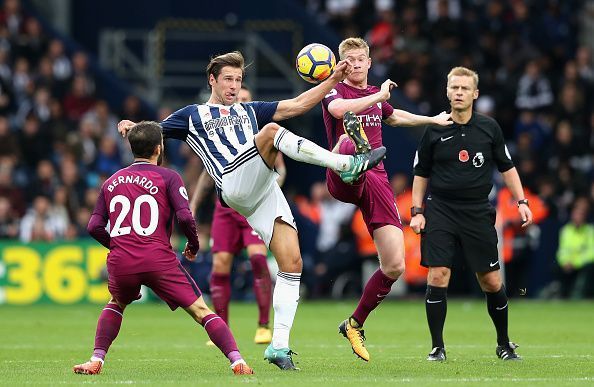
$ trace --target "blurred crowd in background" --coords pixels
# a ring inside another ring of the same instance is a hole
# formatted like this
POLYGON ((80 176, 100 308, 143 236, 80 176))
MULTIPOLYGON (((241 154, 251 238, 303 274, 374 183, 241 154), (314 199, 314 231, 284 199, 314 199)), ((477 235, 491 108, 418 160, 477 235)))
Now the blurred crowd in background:
MULTIPOLYGON (((535 214, 536 226, 521 230, 514 201, 498 180, 491 197, 498 210, 498 228, 501 234, 501 256, 505 263, 507 284, 511 294, 538 297, 594 297, 594 89, 593 38, 585 39, 583 30, 594 30, 594 1, 563 0, 532 1, 524 0, 302 0, 303 7, 344 37, 361 35, 370 43, 372 60, 371 81, 377 84, 389 77, 399 84, 390 101, 395 106, 413 113, 431 115, 448 108, 445 92, 445 76, 451 67, 462 65, 478 71, 480 95, 474 108, 497 119, 501 126, 535 214)), ((131 94, 121 106, 110 106, 102 97, 102 87, 92 72, 86 52, 67 52, 62 41, 49 37, 38 20, 24 12, 18 0, 5 0, 0 10, 0 239, 26 242, 70 240, 87 237, 86 227, 103 180, 133 160, 126 141, 116 133, 118 119, 163 119, 172 111, 164 107, 156 113, 146 110, 140 99, 131 94)), ((376 252, 358 211, 353 207, 333 200, 322 181, 313 185, 309 196, 290 196, 298 223, 305 270, 303 281, 311 298, 359 293, 366 262, 375 262, 376 252)), ((183 144, 168 142, 169 165, 183 173, 190 195, 202 165, 196 156, 183 144)), ((419 264, 419 239, 405 226, 408 292, 424 291, 425 271, 419 264)), ((411 174, 397 172, 391 180, 404 224, 409 221, 411 174)), ((197 276, 207 275, 209 214, 208 207, 198 214, 204 251, 197 265, 197 276)), ((239 262, 236 290, 250 283, 243 276, 250 266, 239 262)), ((460 293, 473 293, 472 281, 460 281, 460 293)))

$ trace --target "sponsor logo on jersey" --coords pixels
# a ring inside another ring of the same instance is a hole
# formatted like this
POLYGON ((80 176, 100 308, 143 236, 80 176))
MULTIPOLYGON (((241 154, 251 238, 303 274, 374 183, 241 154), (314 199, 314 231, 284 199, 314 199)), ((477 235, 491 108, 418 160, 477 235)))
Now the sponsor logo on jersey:
POLYGON ((366 126, 373 127, 371 126, 381 127, 382 123, 382 119, 380 115, 378 114, 365 114, 363 115, 357 115, 357 117, 361 123, 365 126, 366 126))
POLYGON ((247 126, 250 122, 249 118, 246 114, 241 116, 227 116, 209 120, 204 124, 204 128, 210 135, 210 131, 217 129, 222 133, 225 126, 238 126, 243 124, 247 126))

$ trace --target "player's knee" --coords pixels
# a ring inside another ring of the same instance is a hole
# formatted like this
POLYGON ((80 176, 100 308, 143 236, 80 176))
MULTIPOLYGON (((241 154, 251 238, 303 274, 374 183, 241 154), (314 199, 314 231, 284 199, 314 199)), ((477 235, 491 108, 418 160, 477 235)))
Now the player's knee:
POLYGON ((273 141, 276 134, 280 127, 281 126, 275 123, 269 123, 265 125, 264 125, 260 131, 259 134, 264 137, 268 140, 273 141))
POLYGON ((281 271, 291 273, 301 273, 303 265, 301 256, 298 254, 291 254, 283 257, 282 261, 278 262, 280 272, 281 271))
POLYGON ((118 306, 122 311, 126 308, 127 305, 122 303, 118 301, 112 297, 108 303, 109 304, 114 304, 118 306))
POLYGON ((386 276, 395 279, 399 278, 404 272, 405 270, 405 263, 404 259, 397 259, 392 262, 390 262, 386 265, 382 265, 382 270, 386 276))
POLYGON ((213 256, 213 265, 212 270, 214 273, 223 274, 228 274, 231 272, 232 260, 232 258, 216 256, 216 254, 214 258, 213 256))
POLYGON ((333 153, 340 153, 340 149, 341 145, 343 142, 348 140, 348 136, 346 134, 342 134, 339 138, 336 144, 332 150, 333 153))
POLYGON ((213 314, 212 310, 210 310, 204 301, 202 297, 197 300, 191 305, 185 309, 194 319, 196 321, 201 324, 204 317, 210 314, 213 314))

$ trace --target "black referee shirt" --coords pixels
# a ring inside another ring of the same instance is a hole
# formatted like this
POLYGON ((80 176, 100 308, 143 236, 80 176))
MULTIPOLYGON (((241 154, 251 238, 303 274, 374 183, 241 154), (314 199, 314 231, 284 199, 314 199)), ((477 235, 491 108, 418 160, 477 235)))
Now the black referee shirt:
POLYGON ((474 201, 486 200, 492 186, 492 175, 494 165, 502 173, 514 167, 511 157, 505 145, 501 128, 494 119, 473 111, 471 119, 465 124, 459 124, 455 123, 449 126, 428 126, 420 142, 414 161, 414 175, 429 178, 429 189, 432 195, 448 199, 470 200, 474 201))

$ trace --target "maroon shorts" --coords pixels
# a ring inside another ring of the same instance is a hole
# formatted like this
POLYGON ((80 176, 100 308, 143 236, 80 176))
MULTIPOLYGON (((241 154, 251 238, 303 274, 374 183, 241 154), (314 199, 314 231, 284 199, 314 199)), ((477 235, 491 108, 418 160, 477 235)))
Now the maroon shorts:
POLYGON ((110 275, 108 281, 108 288, 112 296, 120 303, 127 305, 137 299, 140 291, 141 285, 147 286, 157 294, 173 311, 178 307, 185 308, 193 304, 202 294, 195 282, 181 264, 168 270, 120 275, 110 275))
MULTIPOLYGON (((344 183, 336 173, 331 170, 327 169, 327 183, 329 191, 333 197, 343 202, 355 204, 360 208, 361 212, 369 233, 373 236, 373 231, 386 225, 394 225, 402 230, 402 225, 392 189, 388 180, 387 174, 381 162, 378 166, 366 172, 353 185, 344 183)), ((345 140, 340 144, 339 153, 344 154, 354 154, 354 144, 349 140, 345 140)))
POLYGON ((249 245, 256 244, 265 244, 258 235, 251 227, 245 218, 233 209, 224 207, 218 202, 216 203, 213 219, 211 227, 211 236, 213 241, 212 252, 228 252, 233 254, 237 254, 244 248, 249 245))

